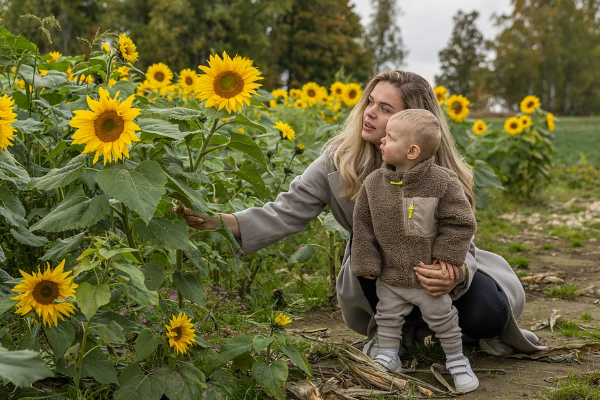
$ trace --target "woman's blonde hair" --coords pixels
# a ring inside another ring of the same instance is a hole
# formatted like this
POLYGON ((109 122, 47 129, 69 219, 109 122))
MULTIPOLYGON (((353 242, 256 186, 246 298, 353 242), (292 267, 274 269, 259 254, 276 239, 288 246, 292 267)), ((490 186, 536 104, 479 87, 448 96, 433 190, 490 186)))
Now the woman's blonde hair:
POLYGON ((369 174, 380 166, 382 161, 379 147, 362 139, 363 115, 370 95, 376 85, 381 81, 388 82, 396 87, 406 109, 425 109, 434 114, 439 120, 441 131, 441 143, 435 155, 437 164, 455 172, 462 184, 466 195, 472 207, 476 207, 473 190, 473 176, 471 168, 462 159, 455 144, 445 117, 431 86, 424 78, 412 72, 396 70, 389 70, 374 76, 367 85, 360 99, 344 123, 340 133, 328 141, 325 147, 331 150, 330 156, 340 174, 340 178, 343 186, 342 196, 351 199, 355 199, 364 180, 369 174))

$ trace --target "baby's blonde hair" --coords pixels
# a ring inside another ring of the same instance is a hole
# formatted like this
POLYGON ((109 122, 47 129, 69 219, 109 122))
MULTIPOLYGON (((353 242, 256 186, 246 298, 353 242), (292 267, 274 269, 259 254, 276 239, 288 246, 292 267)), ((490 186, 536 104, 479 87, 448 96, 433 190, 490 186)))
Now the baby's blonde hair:
POLYGON ((421 109, 406 109, 396 113, 388 119, 388 124, 393 121, 402 121, 408 124, 407 136, 408 144, 415 144, 419 146, 421 153, 419 157, 419 162, 431 157, 435 154, 439 147, 441 140, 441 131, 439 122, 436 116, 427 110, 421 109))

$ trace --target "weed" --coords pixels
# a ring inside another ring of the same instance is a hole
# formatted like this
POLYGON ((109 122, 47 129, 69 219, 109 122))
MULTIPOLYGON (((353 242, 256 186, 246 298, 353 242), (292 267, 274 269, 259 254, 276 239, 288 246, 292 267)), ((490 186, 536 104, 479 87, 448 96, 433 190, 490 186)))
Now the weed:
POLYGON ((558 380, 555 388, 550 391, 546 391, 543 396, 543 399, 550 400, 600 400, 600 371, 593 371, 591 372, 577 372, 569 373, 566 379, 558 380))
POLYGON ((498 372, 490 371, 492 370, 486 370, 485 373, 486 376, 490 378, 497 378, 498 372))
POLYGON ((585 322, 591 322, 594 318, 592 314, 587 312, 583 312, 580 316, 580 319, 585 322))
POLYGON ((521 255, 519 255, 514 257, 510 257, 510 256, 506 257, 507 262, 512 266, 516 268, 525 269, 529 267, 530 263, 529 259, 521 255))
POLYGON ((544 294, 549 297, 554 298, 567 299, 572 299, 577 296, 577 293, 580 288, 580 286, 574 283, 568 283, 570 284, 557 285, 553 284, 549 286, 544 290, 544 294))
POLYGON ((520 243, 514 243, 509 246, 509 251, 512 252, 523 252, 529 250, 529 248, 527 245, 520 243))
POLYGON ((415 345, 407 348, 408 354, 412 357, 429 364, 438 363, 445 364, 446 356, 442 347, 440 343, 425 344, 415 343, 415 345))
POLYGON ((556 323, 557 328, 561 330, 562 334, 568 337, 576 337, 580 336, 579 332, 580 330, 579 326, 577 323, 567 320, 561 320, 556 323))
POLYGON ((552 243, 546 243, 542 244, 541 248, 544 250, 550 250, 555 248, 555 245, 552 243))

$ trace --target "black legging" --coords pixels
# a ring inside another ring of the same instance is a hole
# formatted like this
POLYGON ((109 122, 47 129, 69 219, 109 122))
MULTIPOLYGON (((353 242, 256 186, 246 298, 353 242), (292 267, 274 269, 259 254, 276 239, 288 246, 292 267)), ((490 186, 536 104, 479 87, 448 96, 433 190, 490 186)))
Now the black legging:
MULTIPOLYGON (((500 335, 507 325, 510 317, 510 307, 507 297, 490 277, 478 270, 474 275, 469 290, 452 303, 457 309, 462 333, 473 339, 491 338, 500 335)), ((358 277, 361 287, 374 313, 378 300, 376 292, 376 280, 358 277)), ((415 306, 413 310, 405 319, 412 320, 420 317, 420 310, 415 306)))

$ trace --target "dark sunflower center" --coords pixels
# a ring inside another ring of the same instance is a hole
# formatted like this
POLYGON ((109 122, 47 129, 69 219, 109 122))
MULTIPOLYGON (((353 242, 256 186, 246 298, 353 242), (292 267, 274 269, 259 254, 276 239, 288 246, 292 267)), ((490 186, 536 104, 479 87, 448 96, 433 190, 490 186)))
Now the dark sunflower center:
POLYGON ((39 304, 46 305, 52 304, 54 300, 58 299, 59 291, 57 283, 52 281, 42 280, 35 286, 32 293, 33 297, 39 304))
POLYGON ((165 74, 161 72, 156 72, 154 75, 154 79, 160 82, 163 82, 161 81, 165 80, 165 74))
POLYGON ((182 334, 181 327, 177 327, 171 330, 176 333, 176 335, 175 339, 177 339, 181 338, 182 334))
POLYGON ((527 108, 533 108, 534 106, 534 102, 530 101, 531 102, 527 103, 527 108))
POLYGON ((351 90, 348 95, 350 97, 348 98, 354 99, 357 95, 357 91, 353 90, 351 90))
POLYGON ((337 88, 335 92, 339 95, 342 94, 342 90, 341 88, 337 88))
POLYGON ((456 114, 459 114, 462 110, 463 107, 461 103, 457 102, 456 102, 452 104, 451 107, 456 114))
POLYGON ((513 122, 510 127, 512 128, 510 129, 518 129, 518 123, 515 123, 513 122))
POLYGON ((187 85, 191 86, 193 83, 193 79, 190 77, 186 77, 185 80, 186 85, 187 85))
POLYGON ((215 93, 220 97, 229 99, 234 97, 243 91, 244 87, 244 81, 242 77, 238 74, 230 71, 226 71, 215 78, 214 89, 215 93))
POLYGON ((311 89, 312 90, 308 90, 307 93, 308 97, 316 97, 316 93, 315 91, 311 89))
POLYGON ((113 142, 119 139, 124 130, 124 120, 115 110, 108 110, 99 115, 94 122, 94 128, 96 137, 103 142, 113 142))

